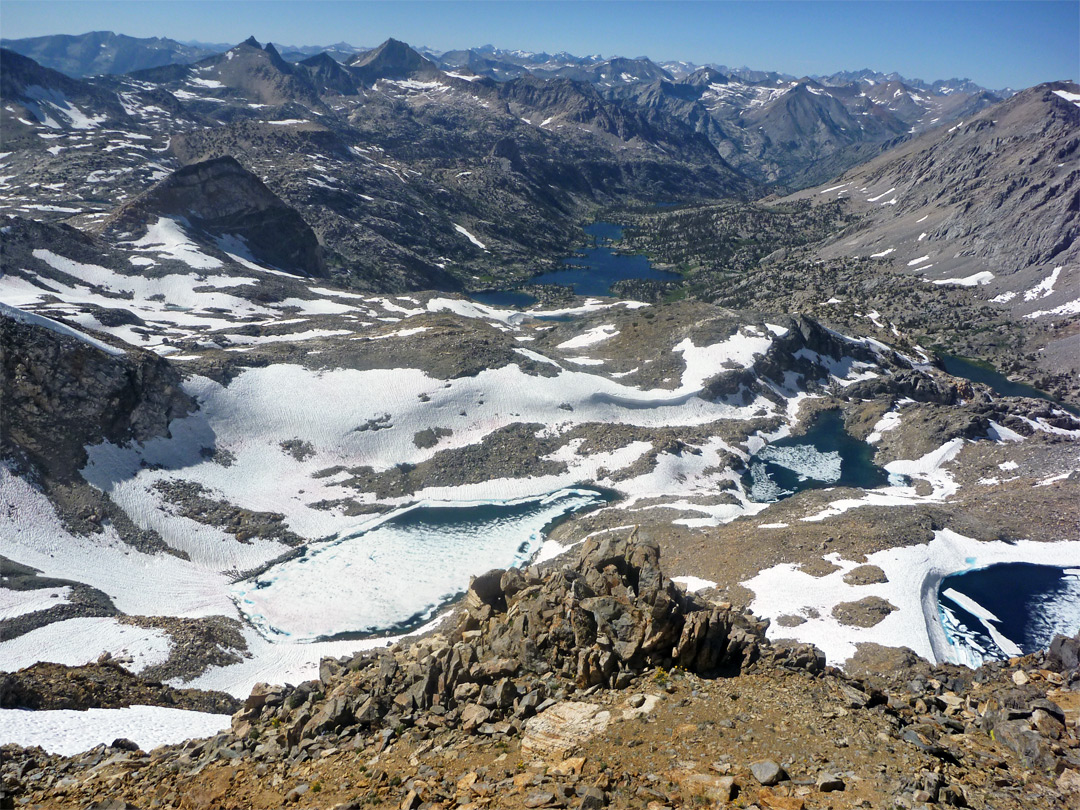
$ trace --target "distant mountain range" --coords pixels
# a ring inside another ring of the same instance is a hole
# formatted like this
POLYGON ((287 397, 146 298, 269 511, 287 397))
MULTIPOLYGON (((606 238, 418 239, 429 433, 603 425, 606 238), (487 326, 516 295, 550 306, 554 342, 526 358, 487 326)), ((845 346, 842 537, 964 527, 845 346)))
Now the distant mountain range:
MULTIPOLYGON (((671 133, 672 121, 681 122, 680 144, 691 132, 712 144, 719 158, 751 179, 790 190, 816 184, 869 159, 900 140, 971 115, 1004 98, 963 78, 928 83, 865 69, 816 78, 716 65, 702 67, 686 61, 657 63, 645 57, 628 58, 539 53, 490 46, 442 52, 390 40, 374 49, 357 48, 343 42, 327 47, 258 46, 261 68, 250 74, 227 62, 234 50, 210 44, 134 38, 99 32, 76 37, 61 36, 5 41, 5 47, 71 77, 130 74, 155 82, 185 80, 184 66, 197 63, 201 70, 225 71, 221 84, 252 94, 257 104, 279 105, 291 100, 308 109, 318 109, 326 92, 353 97, 380 79, 455 80, 473 84, 477 93, 514 105, 525 95, 548 110, 534 121, 529 108, 520 116, 541 127, 592 124, 604 104, 631 111, 639 123, 623 131, 606 112, 601 128, 627 137, 647 124, 652 130, 671 133), (592 99, 565 121, 555 96, 567 101, 567 92, 579 101, 592 99), (543 82, 573 82, 575 90, 564 92, 543 82)), ((205 95, 180 86, 170 89, 181 102, 205 95)), ((205 91, 204 76, 193 81, 205 91)))
MULTIPOLYGON (((658 79, 681 79, 705 67, 746 82, 756 83, 797 80, 795 75, 715 64, 701 65, 686 61, 654 62, 647 57, 603 57, 599 55, 577 56, 563 51, 555 54, 498 48, 489 44, 480 47, 442 52, 421 46, 415 49, 443 69, 467 68, 477 75, 485 75, 502 82, 528 73, 547 78, 562 77, 613 85, 658 79)), ((56 35, 15 39, 0 39, 0 46, 32 58, 40 64, 75 77, 122 73, 170 64, 188 64, 213 54, 228 51, 232 44, 195 41, 181 42, 166 38, 140 38, 100 31, 77 35, 56 35)), ((929 82, 919 79, 908 79, 899 74, 866 69, 854 71, 842 71, 826 76, 808 76, 826 86, 838 86, 861 81, 869 84, 899 82, 918 90, 943 94, 959 91, 971 95, 988 90, 967 79, 954 78, 929 82)), ((298 62, 323 52, 343 63, 372 48, 340 42, 329 45, 276 45, 276 49, 286 61, 298 62)), ((1003 99, 1016 92, 1011 88, 989 90, 1003 99)))

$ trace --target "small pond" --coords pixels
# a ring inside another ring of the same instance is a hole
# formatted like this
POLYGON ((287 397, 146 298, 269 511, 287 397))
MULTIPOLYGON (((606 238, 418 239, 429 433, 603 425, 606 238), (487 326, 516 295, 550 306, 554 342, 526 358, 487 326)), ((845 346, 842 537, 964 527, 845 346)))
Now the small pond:
POLYGON ((999 396, 1008 396, 1037 398, 1054 402, 1070 412, 1080 415, 1080 409, 1057 401, 1050 395, 1024 383, 1014 382, 988 364, 957 356, 942 354, 939 355, 946 372, 954 376, 989 386, 993 392, 999 396))
POLYGON ((949 576, 941 582, 938 593, 939 615, 948 642, 954 647, 958 661, 977 667, 983 660, 1002 660, 1017 655, 1032 653, 1047 647, 1055 634, 1074 635, 1080 627, 1080 569, 1025 563, 1002 563, 949 576))
POLYGON ((478 302, 492 307, 507 308, 526 308, 536 303, 537 299, 528 293, 516 290, 489 290, 469 293, 470 298, 478 302))
POLYGON ((841 486, 872 488, 892 483, 903 483, 898 476, 893 476, 872 462, 874 447, 849 435, 839 410, 822 411, 815 417, 804 434, 785 438, 769 444, 751 458, 744 480, 752 500, 759 502, 774 502, 805 489, 841 486))
POLYGON ((463 595, 471 577, 495 568, 505 568, 527 564, 539 551, 548 528, 562 516, 611 500, 610 494, 589 488, 562 489, 544 497, 513 501, 421 504, 398 512, 375 525, 308 549, 304 556, 287 560, 233 586, 232 597, 247 619, 270 639, 306 642, 408 632, 431 619, 442 608, 463 595))

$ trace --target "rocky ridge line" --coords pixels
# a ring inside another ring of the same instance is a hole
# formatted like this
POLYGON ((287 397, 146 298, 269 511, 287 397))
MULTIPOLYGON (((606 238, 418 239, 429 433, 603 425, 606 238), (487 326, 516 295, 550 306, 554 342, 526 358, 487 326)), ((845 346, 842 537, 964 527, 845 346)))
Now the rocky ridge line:
POLYGON ((257 685, 223 735, 142 754, 123 741, 67 759, 5 745, 4 788, 28 806, 115 808, 306 806, 351 810, 370 805, 408 808, 483 807, 675 807, 693 803, 778 808, 881 806, 886 794, 894 807, 981 806, 992 796, 1000 807, 1069 807, 1080 783, 1077 725, 1080 639, 1057 638, 1049 652, 981 668, 931 667, 918 659, 898 661, 889 676, 851 677, 825 666, 823 655, 812 646, 769 643, 765 623, 723 605, 710 605, 678 589, 660 572, 658 548, 632 538, 586 540, 571 564, 561 568, 494 571, 474 579, 452 629, 411 643, 322 662, 319 680, 292 686, 257 685), (758 738, 768 746, 796 748, 796 754, 764 756, 758 738), (864 759, 842 771, 854 743, 864 759), (657 754, 672 760, 661 775, 654 770, 657 754), (822 729, 842 730, 846 736, 835 740, 822 729), (708 720, 687 725, 687 715, 708 720))

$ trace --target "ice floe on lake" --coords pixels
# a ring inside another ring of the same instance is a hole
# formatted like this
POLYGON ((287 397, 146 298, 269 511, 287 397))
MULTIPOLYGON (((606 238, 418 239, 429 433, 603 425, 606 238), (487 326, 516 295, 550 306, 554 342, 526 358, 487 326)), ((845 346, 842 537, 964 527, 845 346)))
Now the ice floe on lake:
POLYGON ((946 529, 936 531, 930 543, 890 549, 867 555, 866 563, 882 568, 888 582, 851 586, 843 577, 860 563, 844 559, 836 553, 824 557, 839 568, 823 577, 812 576, 795 564, 781 564, 765 570, 742 584, 756 594, 750 606, 755 614, 775 621, 768 631, 769 638, 792 638, 817 645, 832 663, 839 664, 851 657, 861 641, 890 646, 905 646, 931 661, 971 662, 968 653, 950 643, 939 619, 938 590, 941 581, 951 574, 1005 562, 1027 562, 1073 567, 1080 556, 1080 541, 1048 543, 1029 541, 979 541, 946 529), (834 607, 870 596, 881 597, 897 609, 870 628, 842 624, 833 614, 834 607), (805 620, 796 627, 777 626, 775 619, 785 615, 797 616, 805 620))

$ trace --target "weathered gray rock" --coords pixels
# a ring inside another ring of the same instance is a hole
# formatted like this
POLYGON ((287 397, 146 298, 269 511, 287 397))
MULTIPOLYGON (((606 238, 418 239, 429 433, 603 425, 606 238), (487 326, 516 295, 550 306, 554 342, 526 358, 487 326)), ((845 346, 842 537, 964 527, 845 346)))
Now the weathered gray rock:
POLYGON ((816 779, 816 784, 819 791, 826 792, 843 791, 846 785, 842 779, 828 772, 821 772, 816 779))
POLYGON ((751 771, 755 779, 763 786, 773 786, 786 779, 787 779, 787 773, 779 764, 772 760, 763 760, 752 763, 750 766, 751 771))

